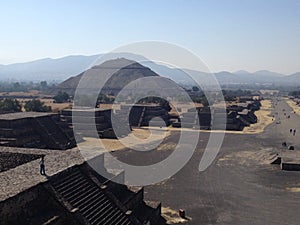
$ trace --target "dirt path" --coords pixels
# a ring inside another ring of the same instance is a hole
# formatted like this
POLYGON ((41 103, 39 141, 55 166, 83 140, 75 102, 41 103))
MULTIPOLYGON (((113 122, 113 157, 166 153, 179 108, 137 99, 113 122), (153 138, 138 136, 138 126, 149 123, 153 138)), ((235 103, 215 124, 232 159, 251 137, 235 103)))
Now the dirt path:
POLYGON ((170 135, 170 130, 168 129, 163 128, 146 127, 144 128, 137 128, 133 129, 132 133, 127 136, 123 138, 117 139, 101 139, 85 137, 83 142, 78 144, 79 148, 79 149, 92 150, 94 151, 97 150, 102 152, 107 151, 112 151, 121 150, 125 148, 135 148, 136 146, 147 145, 155 143, 157 143, 161 140, 170 135), (101 149, 101 143, 105 149, 106 150, 101 149), (154 132, 150 133, 150 132, 149 128, 154 132))

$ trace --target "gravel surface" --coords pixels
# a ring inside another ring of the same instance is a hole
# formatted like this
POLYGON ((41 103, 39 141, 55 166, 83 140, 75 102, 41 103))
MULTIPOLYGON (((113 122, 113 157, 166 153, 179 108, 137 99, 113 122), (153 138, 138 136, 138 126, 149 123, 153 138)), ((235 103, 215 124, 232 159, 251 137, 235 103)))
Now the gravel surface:
POLYGON ((16 153, 4 152, 0 152, 0 172, 1 172, 14 168, 18 166, 29 162, 39 158, 42 156, 40 155, 28 154, 16 153))

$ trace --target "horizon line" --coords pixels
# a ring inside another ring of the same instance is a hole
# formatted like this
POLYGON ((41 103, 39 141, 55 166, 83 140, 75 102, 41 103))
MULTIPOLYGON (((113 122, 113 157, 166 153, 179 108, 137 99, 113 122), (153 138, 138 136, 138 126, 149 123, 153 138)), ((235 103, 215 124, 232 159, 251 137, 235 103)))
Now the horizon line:
MULTIPOLYGON (((85 54, 75 54, 67 55, 56 57, 46 57, 34 59, 26 61, 16 62, 5 64, 0 64, 0 68, 4 66, 10 66, 18 64, 22 64, 31 63, 44 60, 57 60, 69 57, 81 57, 79 56, 86 57, 99 56, 103 54, 104 53, 100 53, 98 54, 87 55, 85 54)), ((212 72, 210 72, 214 74, 218 73, 227 72, 234 74, 237 74, 238 72, 242 72, 246 74, 248 74, 246 73, 252 74, 265 71, 266 72, 276 73, 280 75, 287 76, 293 75, 297 73, 300 73, 300 71, 297 71, 292 73, 286 74, 288 73, 283 73, 267 69, 261 69, 251 72, 245 69, 239 69, 239 70, 232 71, 234 70, 221 70, 212 72)), ((201 72, 203 71, 198 71, 201 72)))

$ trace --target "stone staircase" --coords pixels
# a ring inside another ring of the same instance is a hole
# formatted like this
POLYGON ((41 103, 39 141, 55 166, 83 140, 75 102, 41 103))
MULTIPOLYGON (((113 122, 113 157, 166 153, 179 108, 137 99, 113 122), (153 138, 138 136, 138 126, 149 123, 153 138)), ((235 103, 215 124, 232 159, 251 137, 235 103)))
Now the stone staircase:
POLYGON ((119 207, 116 204, 113 200, 106 195, 105 191, 85 175, 77 168, 68 174, 68 176, 63 176, 62 178, 50 183, 56 192, 63 200, 67 204, 71 206, 74 210, 78 210, 79 213, 87 223, 92 225, 96 224, 103 225, 130 225, 136 224, 131 221, 128 214, 119 207))
POLYGON ((140 127, 142 123, 144 117, 145 111, 145 107, 143 107, 139 120, 138 125, 138 127, 140 127))
POLYGON ((36 122, 36 126, 40 134, 41 135, 48 146, 47 147, 51 149, 67 149, 76 146, 73 139, 70 138, 61 128, 51 117, 36 117, 38 118, 34 118, 36 122))

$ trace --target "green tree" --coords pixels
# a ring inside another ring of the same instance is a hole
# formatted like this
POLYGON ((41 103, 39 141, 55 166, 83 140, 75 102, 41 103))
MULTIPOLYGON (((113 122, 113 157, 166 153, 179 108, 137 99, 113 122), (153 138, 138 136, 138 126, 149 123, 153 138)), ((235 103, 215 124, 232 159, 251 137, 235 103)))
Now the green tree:
POLYGON ((22 107, 19 102, 15 98, 14 100, 12 99, 5 99, 0 101, 0 111, 3 112, 21 112, 22 107))
POLYGON ((193 86, 192 89, 194 92, 198 92, 199 90, 200 89, 196 86, 193 86))
POLYGON ((44 103, 39 100, 34 99, 26 102, 24 107, 26 111, 43 112, 49 112, 51 111, 51 107, 49 106, 45 106, 44 103))
POLYGON ((103 94, 99 94, 97 100, 97 104, 105 103, 106 104, 112 104, 114 102, 115 98, 115 97, 103 94))
POLYGON ((41 89, 44 90, 48 87, 47 81, 41 81, 40 84, 41 89))
POLYGON ((15 91, 19 91, 21 87, 20 83, 18 82, 17 82, 13 84, 13 87, 15 91))
POLYGON ((290 97, 291 96, 295 96, 294 97, 300 96, 300 91, 293 91, 289 92, 290 97))
POLYGON ((58 94, 53 97, 53 99, 54 99, 56 103, 61 103, 68 102, 70 98, 69 94, 65 92, 61 92, 61 90, 58 94))

